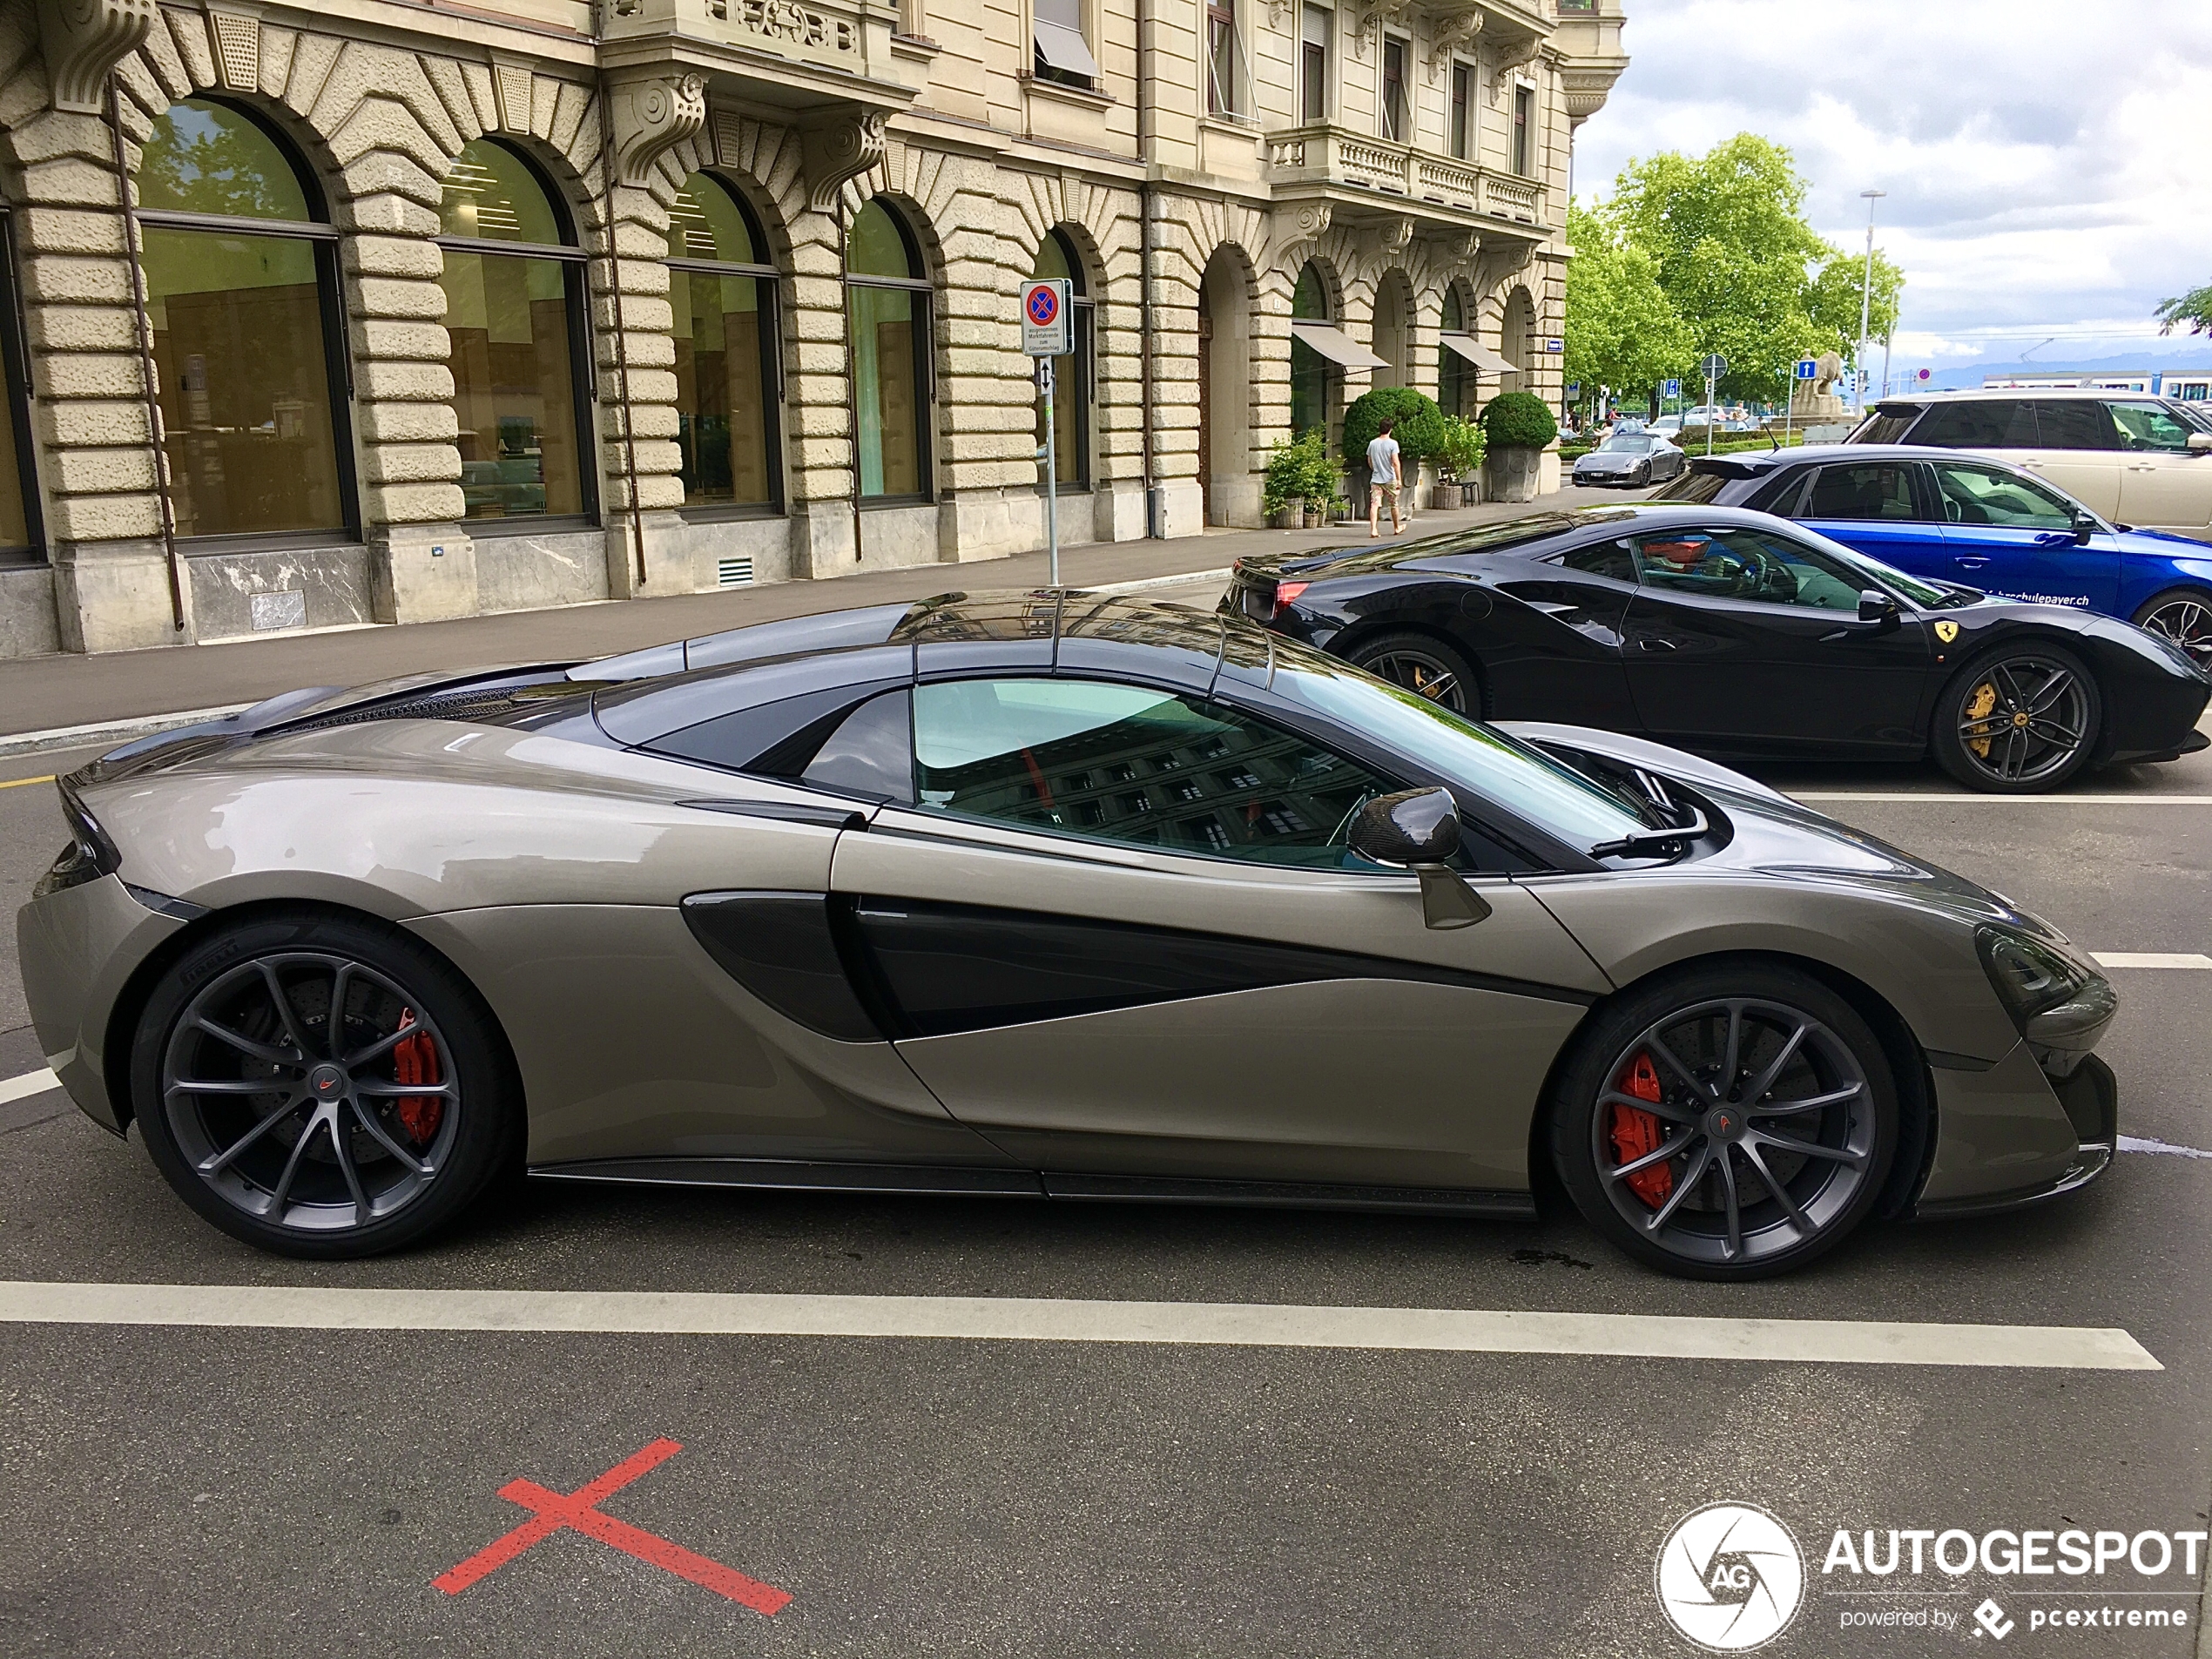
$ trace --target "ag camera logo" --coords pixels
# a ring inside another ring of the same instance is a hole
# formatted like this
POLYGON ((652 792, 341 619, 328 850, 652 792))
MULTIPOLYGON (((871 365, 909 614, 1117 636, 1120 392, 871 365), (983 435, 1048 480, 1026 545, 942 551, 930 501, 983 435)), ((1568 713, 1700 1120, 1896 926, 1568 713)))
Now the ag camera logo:
POLYGON ((1746 1652, 1769 1642, 1786 1630, 1802 1603, 1804 1586, 1804 1559, 1794 1537, 1777 1517, 1757 1506, 1718 1501, 1694 1511, 1676 1523, 1660 1548, 1654 1582, 1660 1605, 1680 1635, 1710 1652, 1746 1652))

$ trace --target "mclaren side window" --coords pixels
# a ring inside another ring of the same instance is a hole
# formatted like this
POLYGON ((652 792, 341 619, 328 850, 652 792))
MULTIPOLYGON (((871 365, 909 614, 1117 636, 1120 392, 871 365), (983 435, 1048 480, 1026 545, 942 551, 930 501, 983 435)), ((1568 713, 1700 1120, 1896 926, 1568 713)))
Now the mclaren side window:
POLYGON ((998 678, 942 682, 917 687, 914 699, 914 775, 925 810, 1170 853, 1326 869, 1374 869, 1348 850, 1349 819, 1365 800, 1403 786, 1352 759, 1221 704, 1134 685, 1066 678, 998 678))
POLYGON ((912 804, 914 800, 912 695, 903 689, 871 698, 840 719, 799 773, 799 782, 826 791, 912 804))

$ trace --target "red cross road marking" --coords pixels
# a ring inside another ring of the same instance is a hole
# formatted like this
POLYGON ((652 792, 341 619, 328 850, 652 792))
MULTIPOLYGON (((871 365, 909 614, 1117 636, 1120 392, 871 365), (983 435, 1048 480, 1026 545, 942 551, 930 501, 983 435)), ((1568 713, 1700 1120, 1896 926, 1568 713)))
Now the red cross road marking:
POLYGON ((435 1588, 455 1595, 544 1539, 568 1527, 767 1615, 773 1616, 792 1600, 790 1595, 600 1512, 595 1506, 679 1452, 680 1443, 662 1437, 568 1495, 553 1492, 525 1479, 513 1480, 499 1490, 499 1496, 533 1511, 535 1516, 434 1580, 435 1588))

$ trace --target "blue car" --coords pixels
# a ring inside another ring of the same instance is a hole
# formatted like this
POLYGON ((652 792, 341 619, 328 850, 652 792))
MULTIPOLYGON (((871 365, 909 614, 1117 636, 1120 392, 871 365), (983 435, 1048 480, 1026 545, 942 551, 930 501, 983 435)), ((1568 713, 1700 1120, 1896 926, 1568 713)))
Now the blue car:
POLYGON ((1656 491, 1655 499, 1751 508, 1789 518, 1905 572, 2017 599, 2084 610, 2126 620, 2175 640, 2202 666, 2212 671, 2212 546, 2196 541, 2110 524, 2047 482, 2020 469, 1983 455, 1924 447, 1851 444, 1696 458, 1686 473, 1656 491))

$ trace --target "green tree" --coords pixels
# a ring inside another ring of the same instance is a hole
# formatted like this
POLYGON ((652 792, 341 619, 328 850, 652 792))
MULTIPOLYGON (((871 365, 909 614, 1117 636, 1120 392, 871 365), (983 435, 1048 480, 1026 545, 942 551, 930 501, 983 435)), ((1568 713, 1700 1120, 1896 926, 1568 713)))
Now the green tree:
POLYGON ((2190 334, 2212 333, 2212 285, 2207 285, 2161 302, 2155 313, 2161 326, 2161 334, 2171 334, 2176 326, 2186 324, 2190 334))
POLYGON ((1575 256, 1567 267, 1564 378, 1593 395, 1601 385, 1632 397, 1643 396, 1668 376, 1684 373, 1696 354, 1696 341, 1659 283, 1656 264, 1643 250, 1621 243, 1605 223, 1586 210, 1570 206, 1568 229, 1575 256))
MULTIPOLYGON (((1716 351, 1730 361, 1718 390, 1732 398, 1778 399, 1786 393, 1791 362, 1828 347, 1848 353, 1857 342, 1862 259, 1818 237, 1804 216, 1806 185, 1787 150, 1752 133, 1740 133, 1698 158, 1669 152, 1629 164, 1595 213, 1620 246, 1641 252, 1652 262, 1659 287, 1695 341, 1692 359, 1716 351)), ((1902 273, 1877 254, 1869 338, 1881 338, 1894 326, 1902 273)))

